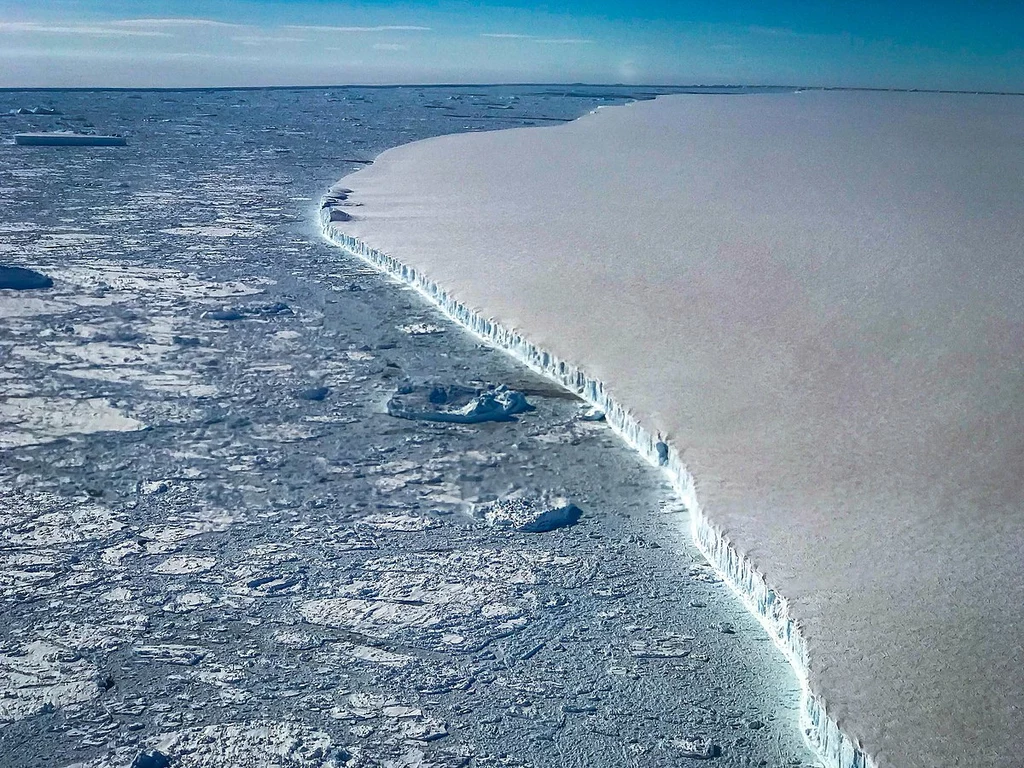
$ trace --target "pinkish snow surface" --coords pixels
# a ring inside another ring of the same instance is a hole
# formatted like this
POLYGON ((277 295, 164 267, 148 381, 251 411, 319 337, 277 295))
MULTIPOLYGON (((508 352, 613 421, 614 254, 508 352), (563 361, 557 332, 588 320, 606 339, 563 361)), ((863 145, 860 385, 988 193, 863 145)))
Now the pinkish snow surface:
POLYGON ((825 698, 830 714, 886 768, 1013 766, 1024 756, 1024 141, 1024 98, 925 94, 804 93, 783 95, 681 96, 607 109, 565 126, 445 137, 390 150, 372 166, 347 178, 358 218, 341 229, 421 270, 466 302, 605 381, 646 426, 666 433, 695 475, 705 511, 790 601, 810 646, 810 687, 825 698))

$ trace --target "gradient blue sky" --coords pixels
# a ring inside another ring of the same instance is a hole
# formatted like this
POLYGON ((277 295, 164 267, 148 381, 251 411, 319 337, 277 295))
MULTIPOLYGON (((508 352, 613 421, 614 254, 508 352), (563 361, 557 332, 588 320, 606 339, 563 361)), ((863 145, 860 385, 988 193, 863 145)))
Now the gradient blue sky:
POLYGON ((850 2, 775 0, 744 2, 701 0, 618 2, 591 0, 587 2, 505 0, 501 2, 339 2, 332 0, 216 0, 212 2, 101 0, 0 0, 0 86, 194 86, 472 82, 611 82, 663 84, 724 83, 939 88, 1024 91, 1024 2, 964 2, 901 0, 850 2))

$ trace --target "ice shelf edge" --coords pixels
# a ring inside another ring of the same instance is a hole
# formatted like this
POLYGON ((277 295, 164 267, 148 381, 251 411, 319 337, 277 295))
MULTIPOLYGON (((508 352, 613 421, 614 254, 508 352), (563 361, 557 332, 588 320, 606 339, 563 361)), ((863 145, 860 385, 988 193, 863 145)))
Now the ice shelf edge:
POLYGON ((540 349, 518 333, 478 314, 417 270, 343 232, 330 220, 331 204, 325 199, 320 214, 322 233, 328 241, 393 278, 417 290, 454 322, 542 375, 580 396, 585 401, 604 412, 610 428, 652 465, 661 467, 668 475, 674 489, 690 513, 690 533, 695 545, 752 614, 756 617, 793 668, 801 688, 801 725, 806 741, 826 768, 877 768, 876 761, 827 714, 824 701, 810 689, 807 645, 784 597, 769 585, 765 577, 705 515, 696 495, 694 479, 674 447, 651 435, 629 411, 612 398, 603 382, 587 376, 580 368, 540 349))

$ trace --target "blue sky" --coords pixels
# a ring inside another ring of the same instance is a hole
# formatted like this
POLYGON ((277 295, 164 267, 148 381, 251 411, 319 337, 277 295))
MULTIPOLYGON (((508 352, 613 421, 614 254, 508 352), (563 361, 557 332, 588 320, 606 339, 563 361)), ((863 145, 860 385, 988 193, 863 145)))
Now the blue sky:
POLYGON ((677 2, 586 2, 505 0, 501 2, 338 2, 334 0, 217 0, 213 2, 121 0, 0 0, 0 86, 195 86, 465 82, 517 82, 730 83, 974 89, 1024 91, 1024 2, 920 2, 913 0, 880 2, 681 0, 677 2))

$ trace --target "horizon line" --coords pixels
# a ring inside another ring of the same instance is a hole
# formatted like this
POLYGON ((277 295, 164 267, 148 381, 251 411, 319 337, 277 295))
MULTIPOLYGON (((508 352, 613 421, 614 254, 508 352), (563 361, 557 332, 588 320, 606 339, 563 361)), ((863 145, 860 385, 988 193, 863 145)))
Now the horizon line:
POLYGON ((0 93, 19 92, 198 92, 221 91, 294 90, 323 90, 341 88, 388 89, 407 88, 457 88, 534 87, 580 87, 658 89, 781 89, 799 91, 849 91, 1013 96, 1024 96, 1024 91, 1007 91, 976 89, 929 88, 872 86, 820 86, 785 84, 707 84, 685 83, 681 84, 651 83, 632 84, 603 82, 549 82, 539 82, 419 83, 362 84, 357 83, 322 85, 195 86, 20 86, 0 86, 0 93))

